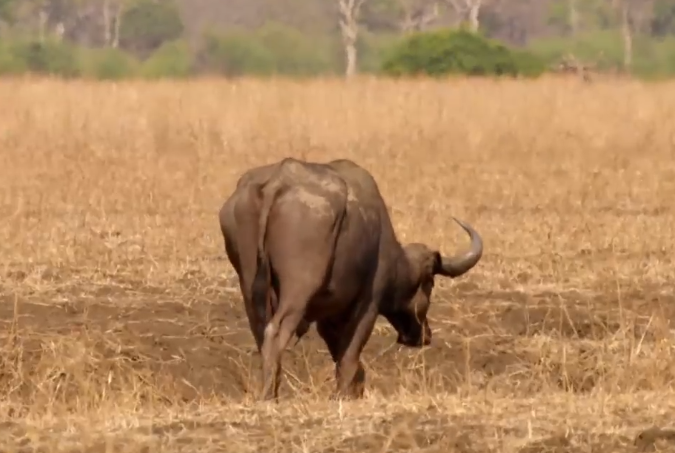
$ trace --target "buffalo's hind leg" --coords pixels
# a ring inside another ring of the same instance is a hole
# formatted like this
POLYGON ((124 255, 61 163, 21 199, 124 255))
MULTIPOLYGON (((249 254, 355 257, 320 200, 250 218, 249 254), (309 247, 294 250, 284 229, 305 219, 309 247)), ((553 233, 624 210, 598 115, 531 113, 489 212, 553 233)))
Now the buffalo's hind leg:
POLYGON ((271 259, 271 265, 279 283, 279 300, 278 309, 265 329, 263 345, 263 399, 277 398, 281 370, 281 355, 293 335, 308 330, 309 324, 304 318, 309 304, 323 288, 332 266, 335 253, 335 246, 344 214, 344 209, 337 210, 343 200, 332 196, 337 194, 332 192, 321 196, 311 196, 312 203, 322 200, 320 204, 309 206, 305 198, 309 192, 297 192, 280 203, 287 203, 278 211, 272 211, 271 215, 276 214, 273 228, 268 228, 267 237, 267 251, 271 259), (326 200, 321 198, 326 195, 326 200))
POLYGON ((310 295, 300 291, 282 291, 277 311, 265 328, 262 349, 263 388, 260 396, 261 400, 277 399, 281 375, 281 357, 285 349, 303 321, 306 308, 310 295))

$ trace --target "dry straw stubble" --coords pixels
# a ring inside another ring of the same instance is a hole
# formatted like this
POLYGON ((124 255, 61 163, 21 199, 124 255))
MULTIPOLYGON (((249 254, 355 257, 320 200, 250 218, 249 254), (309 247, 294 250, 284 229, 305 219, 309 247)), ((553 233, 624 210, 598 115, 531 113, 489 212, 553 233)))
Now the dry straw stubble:
POLYGON ((0 366, 2 450, 43 447, 45 451, 134 451, 161 446, 167 451, 354 451, 548 451, 634 451, 633 437, 644 428, 669 422, 674 403, 671 319, 675 318, 670 283, 673 279, 675 167, 671 156, 675 138, 675 86, 622 81, 582 84, 574 80, 500 81, 467 80, 398 82, 364 78, 349 84, 339 81, 221 81, 97 83, 40 80, 0 82, 0 216, 2 359, 0 366), (368 394, 364 401, 339 404, 325 400, 332 387, 332 364, 314 333, 286 354, 285 402, 276 406, 254 403, 248 393, 258 387, 258 364, 217 224, 217 211, 244 169, 287 156, 321 160, 351 158, 372 170, 389 205, 395 226, 402 241, 424 241, 449 251, 464 245, 467 238, 449 219, 452 214, 471 222, 485 238, 484 259, 470 274, 455 282, 439 281, 430 315, 435 337, 433 347, 415 352, 392 346, 392 330, 380 323, 366 350, 368 394))

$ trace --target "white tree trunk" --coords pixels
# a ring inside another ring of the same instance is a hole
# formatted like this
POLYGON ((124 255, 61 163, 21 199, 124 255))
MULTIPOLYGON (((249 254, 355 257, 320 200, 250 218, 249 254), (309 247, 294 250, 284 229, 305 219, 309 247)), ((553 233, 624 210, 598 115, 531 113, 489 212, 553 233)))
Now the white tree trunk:
POLYGON ((630 11, 629 9, 628 0, 623 0, 621 6, 622 28, 624 58, 623 66, 624 64, 624 70, 628 71, 632 65, 633 53, 633 41, 632 32, 630 24, 630 11))
POLYGON ((110 0, 104 0, 102 7, 103 34, 104 44, 105 47, 110 47, 112 40, 112 31, 111 33, 112 21, 110 11, 110 0))
POLYGON ((479 21, 479 16, 481 5, 481 0, 471 0, 468 5, 468 18, 470 29, 474 33, 478 32, 480 24, 479 21))
POLYGON ((349 78, 354 76, 357 72, 357 59, 358 53, 355 44, 347 44, 345 48, 346 60, 346 64, 345 75, 349 78))
POLYGON ((339 0, 339 5, 341 17, 340 22, 341 31, 345 50, 346 65, 345 70, 345 77, 350 78, 357 74, 358 60, 358 54, 356 46, 358 35, 358 18, 361 6, 365 0, 339 0))
POLYGON ((570 32, 571 35, 574 36, 578 33, 579 25, 579 18, 577 6, 577 0, 568 0, 568 11, 569 17, 568 17, 570 32))
POLYGON ((123 9, 124 6, 123 1, 119 0, 118 3, 115 18, 113 33, 112 48, 119 48, 120 29, 122 17, 123 9))
POLYGON ((479 16, 481 7, 484 1, 480 0, 446 0, 449 5, 454 9, 456 16, 460 22, 468 22, 471 32, 478 32, 480 25, 479 16))
POLYGON ((39 11, 39 30, 38 28, 39 38, 40 42, 44 42, 46 37, 46 30, 48 19, 48 13, 43 9, 39 11))

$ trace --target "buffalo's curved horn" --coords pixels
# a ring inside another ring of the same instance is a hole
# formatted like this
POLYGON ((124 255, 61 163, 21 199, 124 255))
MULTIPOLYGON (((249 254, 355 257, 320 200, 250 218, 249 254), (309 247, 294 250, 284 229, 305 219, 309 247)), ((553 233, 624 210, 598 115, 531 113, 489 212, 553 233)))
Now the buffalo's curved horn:
POLYGON ((477 231, 473 229, 470 225, 454 217, 453 218, 468 234, 471 239, 471 243, 470 247, 467 251, 450 257, 442 256, 439 264, 435 270, 435 273, 441 275, 452 278, 458 277, 464 274, 474 267, 479 261, 482 255, 483 249, 483 242, 481 237, 477 231))

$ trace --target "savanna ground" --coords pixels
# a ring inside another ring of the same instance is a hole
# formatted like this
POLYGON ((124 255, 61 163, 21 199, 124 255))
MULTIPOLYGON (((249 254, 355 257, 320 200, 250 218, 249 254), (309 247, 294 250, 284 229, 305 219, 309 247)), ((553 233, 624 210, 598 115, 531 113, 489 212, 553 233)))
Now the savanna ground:
POLYGON ((341 81, 289 82, 221 81, 103 84, 49 81, 3 81, 0 85, 0 291, 0 351, 0 452, 85 452, 259 452, 591 452, 673 451, 675 444, 670 429, 675 416, 675 297, 672 283, 675 276, 675 84, 648 85, 627 81, 583 84, 575 80, 399 82, 362 79, 348 85, 341 81), (259 362, 245 318, 234 273, 226 260, 216 214, 243 169, 286 156, 316 159, 351 158, 370 169, 379 183, 402 241, 427 241, 449 254, 469 241, 449 215, 465 219, 483 234, 486 252, 478 266, 458 281, 438 280, 430 315, 435 340, 421 351, 397 347, 392 329, 380 321, 366 349, 367 395, 361 402, 328 401, 334 387, 332 362, 314 330, 284 355, 285 376, 279 405, 254 401, 259 382, 259 362))

